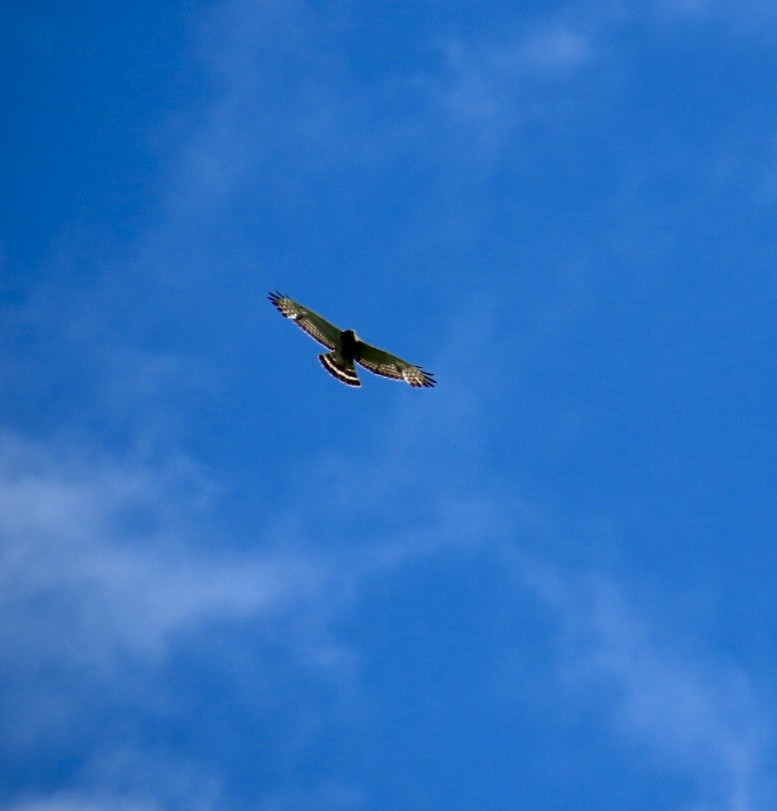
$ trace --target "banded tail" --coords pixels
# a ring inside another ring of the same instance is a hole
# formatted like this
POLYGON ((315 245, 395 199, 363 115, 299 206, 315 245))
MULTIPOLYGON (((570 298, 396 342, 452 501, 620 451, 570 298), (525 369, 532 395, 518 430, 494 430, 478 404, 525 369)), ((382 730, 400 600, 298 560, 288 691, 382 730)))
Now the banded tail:
POLYGON ((361 382, 356 371, 353 361, 345 359, 337 350, 328 353, 319 355, 319 359, 326 370, 340 381, 348 385, 356 387, 361 386, 361 382))

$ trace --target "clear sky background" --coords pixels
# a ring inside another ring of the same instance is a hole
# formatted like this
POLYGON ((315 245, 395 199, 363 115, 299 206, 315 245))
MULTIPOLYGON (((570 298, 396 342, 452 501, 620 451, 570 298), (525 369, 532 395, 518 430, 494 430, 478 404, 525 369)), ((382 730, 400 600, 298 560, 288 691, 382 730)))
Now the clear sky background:
POLYGON ((0 4, 0 544, 0 810, 5 811, 367 811, 424 810, 770 811, 777 806, 777 518, 775 439, 777 403, 777 7, 772 0, 439 1, 239 0, 220 2, 56 3, 32 0, 0 4), (353 391, 324 373, 314 344, 265 301, 274 288, 437 374, 437 389, 420 390, 362 373, 364 388, 353 391))

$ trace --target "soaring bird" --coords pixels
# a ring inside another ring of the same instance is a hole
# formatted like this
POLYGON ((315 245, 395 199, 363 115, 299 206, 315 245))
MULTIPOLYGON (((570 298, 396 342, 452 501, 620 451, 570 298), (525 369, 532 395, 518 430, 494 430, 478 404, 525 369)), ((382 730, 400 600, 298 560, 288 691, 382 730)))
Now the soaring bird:
POLYGON ((403 380, 413 387, 433 387, 436 383, 434 375, 396 356, 375 347, 361 340, 353 329, 342 330, 308 308, 275 291, 268 294, 268 298, 283 316, 293 321, 308 334, 331 351, 320 355, 319 359, 326 370, 343 383, 357 387, 361 385, 354 362, 379 375, 398 380, 403 380))

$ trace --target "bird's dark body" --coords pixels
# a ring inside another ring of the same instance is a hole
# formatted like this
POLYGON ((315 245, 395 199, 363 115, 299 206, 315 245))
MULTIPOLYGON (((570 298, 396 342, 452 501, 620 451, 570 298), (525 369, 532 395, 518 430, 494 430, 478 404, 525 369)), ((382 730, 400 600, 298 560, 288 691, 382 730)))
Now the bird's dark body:
POLYGON ((351 361, 359 359, 360 355, 361 343, 354 330, 349 329, 342 332, 340 340, 340 352, 345 359, 351 361))

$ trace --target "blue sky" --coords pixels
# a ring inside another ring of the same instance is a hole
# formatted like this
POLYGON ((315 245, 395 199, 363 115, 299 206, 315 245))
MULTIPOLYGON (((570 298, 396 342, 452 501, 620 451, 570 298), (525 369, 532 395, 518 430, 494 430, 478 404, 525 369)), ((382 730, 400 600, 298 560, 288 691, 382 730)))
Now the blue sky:
POLYGON ((777 802, 777 646, 775 465, 777 250, 777 13, 767 0, 481 3, 231 0, 199 3, 3 3, 0 11, 2 211, 0 219, 0 718, 1 811, 536 809, 766 811, 777 802), (437 374, 438 388, 422 391, 365 374, 360 391, 338 384, 316 362, 317 347, 264 300, 275 288, 437 374))

